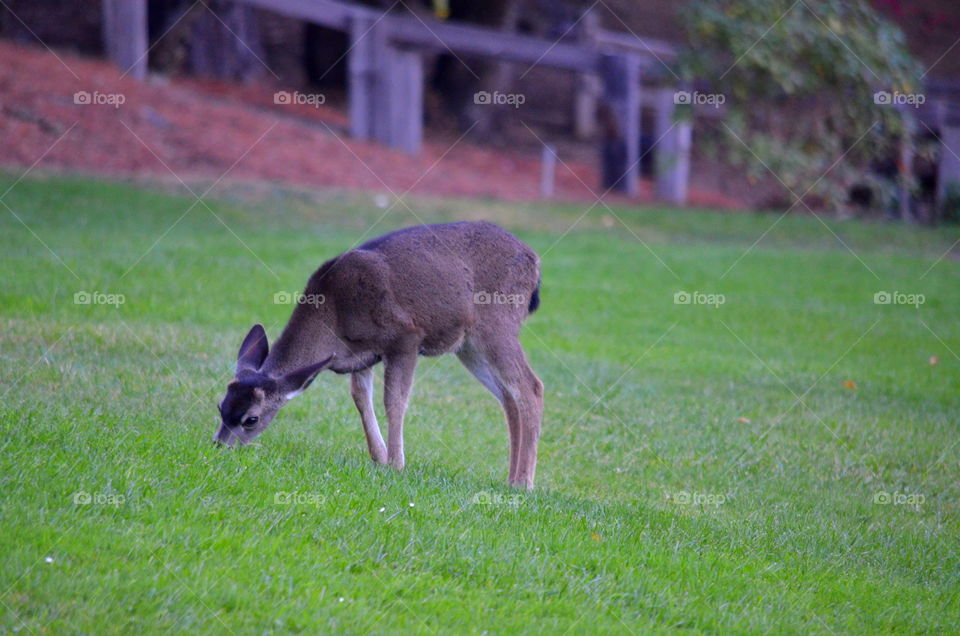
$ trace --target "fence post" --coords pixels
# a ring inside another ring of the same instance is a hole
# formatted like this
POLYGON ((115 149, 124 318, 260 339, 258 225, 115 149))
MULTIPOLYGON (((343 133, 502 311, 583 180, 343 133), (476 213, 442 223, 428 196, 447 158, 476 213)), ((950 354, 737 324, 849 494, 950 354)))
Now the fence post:
POLYGON ((550 144, 544 144, 542 149, 541 158, 541 171, 540 190, 542 198, 551 198, 554 193, 555 182, 556 154, 556 148, 550 144))
POLYGON ((388 20, 378 20, 374 14, 365 12, 353 15, 350 26, 350 46, 348 68, 350 130, 353 137, 361 139, 371 139, 416 155, 421 149, 423 133, 423 69, 422 58, 418 52, 389 42, 388 20))
POLYGON ((686 203, 689 175, 690 152, 692 137, 692 122, 684 120, 675 121, 675 99, 676 91, 672 89, 663 89, 656 92, 655 104, 654 145, 653 149, 655 160, 655 191, 657 198, 680 206, 686 203))
POLYGON ((376 110, 377 59, 376 50, 375 18, 365 13, 358 13, 352 16, 350 24, 350 47, 348 55, 348 91, 350 131, 352 137, 360 139, 373 139, 376 110))
POLYGON ((943 115, 941 116, 939 133, 941 144, 937 180, 937 208, 942 211, 945 201, 950 189, 954 188, 953 195, 959 194, 956 188, 960 188, 960 103, 954 103, 946 102, 943 107, 943 115))
MULTIPOLYGON (((588 139, 593 137, 597 128, 597 103, 600 92, 600 83, 596 73, 578 73, 576 77, 576 90, 573 107, 573 128, 575 136, 580 139, 588 139)), ((599 16, 594 10, 588 10, 581 19, 577 41, 584 47, 596 47, 596 36, 600 29, 599 16)))
POLYGON ((621 55, 605 54, 600 57, 599 72, 604 89, 604 102, 601 113, 604 126, 602 176, 604 188, 618 190, 634 197, 639 191, 638 176, 640 125, 640 84, 638 59, 632 55, 621 55))
POLYGON ((410 154, 418 154, 421 148, 423 132, 423 68, 421 55, 417 51, 390 45, 387 49, 388 74, 384 79, 385 88, 383 101, 378 105, 382 107, 381 115, 389 124, 384 141, 392 147, 400 149, 410 154))
POLYGON ((123 72, 137 79, 145 79, 147 71, 148 32, 146 0, 103 0, 102 8, 103 18, 103 33, 105 48, 109 57, 123 72))

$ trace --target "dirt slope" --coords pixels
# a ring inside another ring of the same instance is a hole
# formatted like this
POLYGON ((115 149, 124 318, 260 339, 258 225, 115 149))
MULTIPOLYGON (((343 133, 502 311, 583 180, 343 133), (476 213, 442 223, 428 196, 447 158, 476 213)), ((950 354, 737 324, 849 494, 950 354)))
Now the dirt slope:
MULTIPOLYGON (((327 106, 274 104, 275 85, 238 86, 221 83, 153 77, 144 83, 129 78, 106 62, 0 40, 0 166, 17 174, 35 163, 44 168, 117 176, 170 176, 171 172, 186 180, 192 178, 262 179, 306 187, 334 187, 402 193, 411 188, 416 193, 519 200, 539 199, 539 157, 513 155, 480 148, 466 141, 429 135, 421 156, 413 157, 381 146, 348 138, 344 113, 327 106), (91 103, 75 103, 76 93, 89 94, 91 103)), ((594 166, 574 162, 557 168, 556 199, 594 201, 598 180, 594 166)), ((737 202, 711 192, 692 191, 691 204, 714 207, 737 207, 737 202)), ((650 183, 644 183, 639 201, 650 201, 650 183)))

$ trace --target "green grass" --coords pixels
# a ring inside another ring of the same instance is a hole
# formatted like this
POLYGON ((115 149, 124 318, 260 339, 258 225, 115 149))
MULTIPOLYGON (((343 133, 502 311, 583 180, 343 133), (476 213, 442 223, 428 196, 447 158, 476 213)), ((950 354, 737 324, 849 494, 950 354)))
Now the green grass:
MULTIPOLYGON (((507 434, 498 405, 452 358, 422 359, 406 426, 407 468, 402 474, 371 465, 345 377, 324 373, 304 396, 285 408, 257 446, 226 452, 209 444, 239 342, 252 323, 261 321, 275 338, 291 308, 271 302, 277 291, 296 291, 323 260, 353 245, 382 213, 367 196, 231 190, 175 222, 194 200, 170 193, 64 177, 21 181, 4 197, 0 225, 3 274, 0 289, 0 493, 0 629, 37 633, 187 632, 194 633, 643 633, 678 630, 719 633, 960 632, 958 531, 960 375, 960 265, 947 253, 958 232, 787 216, 748 251, 778 217, 679 210, 595 209, 565 234, 584 208, 423 199, 409 202, 419 219, 490 218, 510 227, 544 255, 542 307, 522 334, 533 365, 547 386, 537 490, 520 495, 506 487, 507 434), (920 307, 873 304, 876 291, 925 294, 920 307), (82 291, 124 294, 121 306, 74 304, 74 294, 82 291), (720 307, 674 304, 678 291, 724 294, 720 307), (874 503, 885 492, 900 497, 895 504, 874 503), (299 503, 276 503, 294 492, 299 503), (95 501, 74 503, 80 491, 95 501)), ((401 204, 376 225, 372 235, 419 221, 401 204)), ((15 182, 0 177, 0 193, 15 182)))

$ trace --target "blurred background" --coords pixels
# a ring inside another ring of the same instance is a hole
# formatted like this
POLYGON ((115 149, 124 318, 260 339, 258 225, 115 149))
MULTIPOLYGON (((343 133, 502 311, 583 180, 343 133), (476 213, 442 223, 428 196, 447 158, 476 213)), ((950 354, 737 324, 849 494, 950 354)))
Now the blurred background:
POLYGON ((0 0, 0 519, 0 632, 43 633, 461 633, 656 633, 679 628, 699 633, 960 633, 960 315, 960 4, 955 0, 551 0, 0 0), (506 488, 508 440, 499 405, 451 355, 421 360, 407 421, 407 469, 382 471, 368 460, 345 377, 324 373, 250 452, 222 454, 209 443, 241 340, 256 321, 275 339, 301 297, 305 279, 323 260, 390 230, 421 223, 483 219, 511 229, 542 257, 542 306, 523 326, 524 349, 546 388, 536 490, 517 502, 506 488))
POLYGON ((737 2, 473 0, 345 2, 310 0, 5 0, 0 7, 0 164, 102 174, 192 178, 230 177, 311 187, 388 190, 511 200, 613 200, 878 218, 936 225, 960 220, 960 5, 950 0, 746 0, 737 2))

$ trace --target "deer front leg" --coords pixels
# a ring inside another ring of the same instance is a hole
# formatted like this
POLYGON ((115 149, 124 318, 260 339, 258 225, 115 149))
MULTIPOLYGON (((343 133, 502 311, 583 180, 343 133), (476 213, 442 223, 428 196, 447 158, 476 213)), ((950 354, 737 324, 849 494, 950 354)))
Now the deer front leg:
POLYGON ((413 381, 417 358, 415 352, 392 356, 385 359, 385 379, 384 400, 388 423, 388 463, 397 470, 404 468, 403 431, 403 421, 413 381))
POLYGON ((388 458, 387 449, 380 432, 374 409, 373 394, 373 367, 351 374, 351 394, 361 417, 370 456, 375 463, 382 464, 386 463, 388 458))

